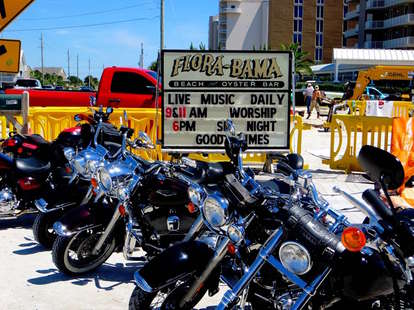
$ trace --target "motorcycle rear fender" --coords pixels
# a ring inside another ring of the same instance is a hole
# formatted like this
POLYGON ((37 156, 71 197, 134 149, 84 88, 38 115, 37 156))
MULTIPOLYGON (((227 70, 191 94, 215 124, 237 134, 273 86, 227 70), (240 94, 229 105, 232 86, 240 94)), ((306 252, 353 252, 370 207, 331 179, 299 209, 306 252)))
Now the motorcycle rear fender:
POLYGON ((114 208, 97 203, 98 204, 89 204, 80 206, 72 209, 67 212, 59 221, 55 223, 53 227, 56 233, 61 236, 71 236, 85 230, 98 227, 103 225, 107 225, 112 217, 114 212, 114 208))
POLYGON ((214 251, 204 243, 197 241, 191 241, 179 243, 163 251, 162 253, 151 260, 141 269, 134 274, 134 278, 137 286, 149 293, 157 291, 174 283, 178 280, 184 278, 192 273, 204 270, 209 261, 214 255, 214 251))

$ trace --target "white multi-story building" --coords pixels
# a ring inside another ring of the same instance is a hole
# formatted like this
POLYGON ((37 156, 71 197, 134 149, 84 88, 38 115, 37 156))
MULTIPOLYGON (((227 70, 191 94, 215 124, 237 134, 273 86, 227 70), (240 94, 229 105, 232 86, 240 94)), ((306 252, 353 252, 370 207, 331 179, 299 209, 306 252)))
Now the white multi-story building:
MULTIPOLYGON (((216 34, 212 31, 209 32, 209 42, 212 42, 210 49, 245 50, 262 49, 268 46, 269 5, 269 0, 219 0, 219 6, 218 25, 217 29, 218 33, 217 39, 215 39, 216 34)), ((214 17, 210 17, 210 30, 213 29, 214 17)))

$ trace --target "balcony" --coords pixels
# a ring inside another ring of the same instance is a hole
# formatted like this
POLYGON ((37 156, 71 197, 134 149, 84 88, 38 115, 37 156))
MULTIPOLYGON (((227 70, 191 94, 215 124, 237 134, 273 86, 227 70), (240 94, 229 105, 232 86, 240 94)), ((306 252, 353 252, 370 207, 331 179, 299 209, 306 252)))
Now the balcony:
POLYGON ((407 15, 403 15, 385 20, 384 25, 385 28, 389 28, 404 25, 410 25, 414 24, 414 14, 405 14, 407 15))
POLYGON ((242 12, 242 10, 241 9, 236 7, 237 8, 226 7, 228 8, 223 8, 221 9, 221 13, 226 14, 241 14, 242 12))
POLYGON ((375 21, 367 21, 365 24, 365 29, 368 30, 377 30, 390 28, 400 26, 414 25, 414 14, 405 14, 407 15, 403 15, 396 17, 392 18, 382 21, 381 20, 375 21))
POLYGON ((356 36, 359 34, 359 25, 355 26, 357 27, 348 30, 344 32, 344 37, 347 38, 351 37, 356 36))
POLYGON ((414 38, 413 36, 411 37, 404 37, 396 39, 384 41, 384 48, 390 49, 397 48, 414 48, 414 38))
POLYGON ((370 20, 372 21, 367 21, 365 24, 365 29, 368 30, 383 29, 384 27, 384 21, 374 21, 370 20))
POLYGON ((384 47, 384 42, 382 41, 366 41, 364 44, 364 48, 373 49, 383 49, 384 47))
POLYGON ((405 4, 414 3, 414 0, 385 0, 385 7, 390 7, 402 4, 405 4))
POLYGON ((350 11, 345 15, 344 20, 351 20, 355 18, 358 18, 360 14, 360 6, 358 5, 355 10, 351 11, 350 11))
POLYGON ((385 4, 386 0, 370 0, 367 2, 366 9, 369 10, 381 9, 385 8, 385 4))

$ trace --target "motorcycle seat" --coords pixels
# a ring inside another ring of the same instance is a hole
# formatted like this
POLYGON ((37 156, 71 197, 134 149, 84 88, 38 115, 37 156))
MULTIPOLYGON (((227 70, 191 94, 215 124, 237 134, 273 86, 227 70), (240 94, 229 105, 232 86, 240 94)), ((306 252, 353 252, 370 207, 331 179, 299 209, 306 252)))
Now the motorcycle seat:
POLYGON ((25 175, 34 175, 38 176, 40 175, 44 175, 50 172, 51 166, 50 162, 45 162, 35 158, 17 158, 15 161, 15 165, 17 169, 18 172, 25 175))
POLYGON ((181 172, 194 181, 194 182, 208 184, 215 183, 222 180, 226 174, 230 173, 232 167, 231 163, 227 162, 223 162, 211 163, 200 161, 195 160, 195 166, 188 167, 182 168, 181 172))
POLYGON ((48 146, 52 143, 46 140, 41 136, 37 134, 32 134, 34 135, 25 135, 25 137, 27 141, 39 146, 48 146))

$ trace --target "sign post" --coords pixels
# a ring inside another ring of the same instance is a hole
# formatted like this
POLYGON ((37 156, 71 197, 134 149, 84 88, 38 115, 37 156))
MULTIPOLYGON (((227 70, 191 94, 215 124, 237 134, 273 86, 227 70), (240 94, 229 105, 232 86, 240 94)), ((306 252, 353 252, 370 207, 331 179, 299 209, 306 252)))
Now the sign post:
POLYGON ((224 150, 224 139, 225 120, 229 118, 234 122, 237 132, 245 133, 250 152, 271 152, 289 149, 290 115, 292 84, 292 54, 288 52, 269 52, 219 51, 215 52, 193 51, 163 50, 163 74, 162 141, 163 149, 173 152, 190 152, 196 150, 202 152, 215 152, 224 150))

